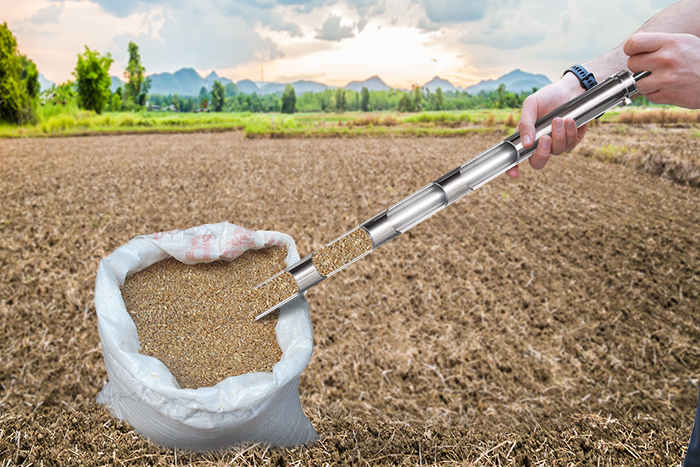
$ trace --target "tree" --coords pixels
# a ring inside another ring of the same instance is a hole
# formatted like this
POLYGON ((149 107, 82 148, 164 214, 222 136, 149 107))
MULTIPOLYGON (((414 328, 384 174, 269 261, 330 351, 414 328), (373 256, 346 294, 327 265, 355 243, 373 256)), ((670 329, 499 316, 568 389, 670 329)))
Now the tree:
POLYGON ((20 57, 22 68, 21 80, 23 88, 25 88, 30 99, 34 100, 38 98, 40 92, 39 73, 37 68, 34 62, 22 54, 20 57))
POLYGON ((422 91, 420 87, 421 86, 416 86, 413 91, 413 103, 414 109, 412 110, 420 110, 422 106, 423 102, 423 98, 422 91))
POLYGON ((291 84, 287 84, 282 95, 281 101, 281 113, 290 114, 294 113, 296 109, 296 97, 294 88, 291 84))
POLYGON ((226 97, 236 96, 238 93, 238 88, 236 84, 237 83, 230 82, 232 83, 227 83, 225 87, 225 93, 226 97))
POLYGON ((225 89, 223 85, 217 80, 213 84, 211 94, 211 110, 217 112, 222 112, 225 100, 225 89))
MULTIPOLYGON (((111 96, 110 110, 114 112, 122 110, 121 109, 122 104, 121 93, 116 92, 111 96)), ((120 90, 121 88, 117 89, 120 90)))
POLYGON ((73 72, 77 89, 78 99, 78 105, 83 108, 88 110, 92 110, 99 114, 102 113, 110 99, 110 94, 111 79, 109 74, 109 70, 113 60, 109 54, 102 56, 96 51, 90 50, 86 45, 84 54, 78 54, 78 61, 75 69, 73 72))
POLYGON ((180 100, 177 93, 175 93, 172 98, 172 105, 174 109, 176 112, 180 110, 180 100))
POLYGON ((499 84, 499 85, 497 89, 498 103, 498 107, 500 108, 504 108, 506 107, 505 103, 506 85, 503 83, 499 84))
POLYGON ((135 105, 140 106, 145 105, 151 84, 151 80, 145 76, 145 68, 141 63, 141 59, 138 47, 134 42, 129 42, 128 48, 129 58, 128 64, 124 73, 124 76, 127 82, 125 84, 125 100, 131 99, 135 105))
POLYGON ((347 104, 345 92, 340 88, 339 87, 336 91, 336 111, 339 113, 343 113, 346 108, 347 104))
POLYGON ((411 98, 408 93, 404 93, 400 100, 398 104, 398 112, 411 112, 415 110, 414 102, 411 98))
POLYGON ((34 120, 37 98, 39 93, 38 72, 34 63, 25 56, 19 54, 16 39, 4 22, 0 27, 0 120, 16 124, 26 123, 34 120))
POLYGON ((444 101, 444 97, 442 89, 438 87, 435 93, 435 110, 443 110, 445 102, 444 101))
POLYGON ((366 112, 369 111, 370 93, 367 87, 363 87, 361 91, 361 107, 362 111, 366 112))

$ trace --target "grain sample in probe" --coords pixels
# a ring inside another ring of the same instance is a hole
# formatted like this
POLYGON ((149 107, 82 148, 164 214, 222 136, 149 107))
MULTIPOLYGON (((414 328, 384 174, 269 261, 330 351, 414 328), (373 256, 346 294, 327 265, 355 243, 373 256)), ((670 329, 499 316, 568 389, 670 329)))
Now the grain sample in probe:
POLYGON ((313 264, 321 275, 326 276, 345 266, 373 249, 372 240, 369 234, 363 228, 358 228, 347 235, 321 248, 313 254, 313 264))

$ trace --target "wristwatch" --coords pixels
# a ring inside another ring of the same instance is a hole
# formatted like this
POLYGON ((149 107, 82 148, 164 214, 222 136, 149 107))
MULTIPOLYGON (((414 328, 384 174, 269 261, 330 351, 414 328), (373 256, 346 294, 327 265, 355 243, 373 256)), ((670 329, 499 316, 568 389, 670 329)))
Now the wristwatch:
POLYGON ((567 73, 571 72, 578 78, 582 87, 586 90, 588 90, 598 84, 593 74, 593 73, 587 71, 583 66, 579 65, 574 65, 564 72, 563 76, 567 73))

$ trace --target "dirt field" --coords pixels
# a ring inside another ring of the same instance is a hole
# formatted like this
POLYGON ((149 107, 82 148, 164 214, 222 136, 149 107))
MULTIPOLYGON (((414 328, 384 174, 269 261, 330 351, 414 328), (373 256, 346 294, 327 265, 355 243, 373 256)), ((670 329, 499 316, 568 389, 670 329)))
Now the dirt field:
MULTIPOLYGON (((700 190, 640 171, 575 155, 557 157, 540 173, 526 168, 518 181, 502 176, 308 292, 314 328, 315 352, 300 382, 302 406, 323 440, 313 445, 284 450, 245 445, 222 453, 196 454, 164 449, 148 442, 93 402, 106 381, 93 302, 94 279, 99 260, 137 235, 224 221, 255 229, 277 230, 292 235, 302 257, 504 138, 500 133, 449 139, 247 140, 239 133, 0 140, 0 465, 246 465, 405 464, 614 466, 627 465, 680 465, 692 427, 700 376, 700 190)), ((698 147, 700 139, 680 130, 674 136, 679 148, 698 147)), ((600 126, 590 130, 601 144, 620 144, 614 131, 603 133, 600 126)))

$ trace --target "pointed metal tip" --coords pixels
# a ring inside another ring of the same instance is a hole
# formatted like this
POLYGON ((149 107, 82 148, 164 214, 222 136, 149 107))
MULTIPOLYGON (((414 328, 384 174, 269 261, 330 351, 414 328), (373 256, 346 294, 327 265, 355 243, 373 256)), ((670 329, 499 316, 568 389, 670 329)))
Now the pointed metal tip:
POLYGON ((285 272, 285 270, 279 272, 273 276, 262 282, 253 287, 253 290, 256 290, 274 279, 279 276, 285 272))
POLYGON ((301 294, 297 293, 280 302, 274 305, 265 311, 261 313, 255 317, 254 321, 257 321, 262 318, 266 316, 283 305, 287 303, 301 294))

